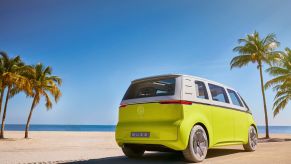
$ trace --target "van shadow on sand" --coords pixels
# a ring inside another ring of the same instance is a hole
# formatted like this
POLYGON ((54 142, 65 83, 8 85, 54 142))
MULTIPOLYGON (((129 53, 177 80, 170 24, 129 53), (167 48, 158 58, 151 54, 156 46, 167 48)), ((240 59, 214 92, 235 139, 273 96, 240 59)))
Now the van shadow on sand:
MULTIPOLYGON (((108 163, 124 164, 145 163, 157 163, 155 164, 164 163, 178 163, 182 164, 187 163, 184 159, 183 155, 179 152, 169 153, 163 153, 160 152, 156 153, 146 153, 142 158, 136 159, 130 159, 124 156, 119 156, 102 158, 98 159, 93 159, 82 161, 67 162, 67 164, 89 164, 108 163)), ((212 158, 222 156, 224 156, 237 153, 244 153, 244 150, 236 149, 210 149, 207 155, 206 160, 212 158)))
POLYGON ((260 143, 275 142, 290 142, 291 140, 290 138, 259 138, 258 141, 260 143))

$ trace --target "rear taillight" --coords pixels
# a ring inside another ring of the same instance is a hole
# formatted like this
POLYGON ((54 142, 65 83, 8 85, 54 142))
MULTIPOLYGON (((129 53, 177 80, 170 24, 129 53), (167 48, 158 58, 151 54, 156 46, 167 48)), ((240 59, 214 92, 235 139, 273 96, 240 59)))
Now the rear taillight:
POLYGON ((124 104, 120 104, 120 106, 118 107, 123 108, 127 106, 128 105, 124 104))
POLYGON ((179 104, 188 105, 192 105, 192 102, 191 101, 179 100, 168 100, 164 101, 161 101, 158 103, 163 104, 179 104))

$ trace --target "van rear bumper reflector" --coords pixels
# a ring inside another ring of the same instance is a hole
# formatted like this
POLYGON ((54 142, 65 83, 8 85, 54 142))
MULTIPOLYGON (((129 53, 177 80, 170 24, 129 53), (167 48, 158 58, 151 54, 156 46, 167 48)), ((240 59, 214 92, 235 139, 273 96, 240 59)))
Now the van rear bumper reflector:
POLYGON ((161 101, 158 103, 163 104, 179 104, 188 105, 192 105, 192 102, 183 100, 168 100, 166 101, 161 101))
POLYGON ((125 104, 120 104, 120 106, 118 107, 122 108, 128 106, 125 104))

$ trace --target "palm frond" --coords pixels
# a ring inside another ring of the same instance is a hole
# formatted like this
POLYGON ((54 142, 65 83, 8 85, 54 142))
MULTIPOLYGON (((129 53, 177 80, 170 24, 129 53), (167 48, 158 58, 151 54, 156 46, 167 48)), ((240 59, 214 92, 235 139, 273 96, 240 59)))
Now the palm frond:
POLYGON ((273 106, 273 113, 274 117, 282 110, 286 107, 288 103, 291 99, 291 96, 288 97, 287 94, 286 96, 282 96, 282 97, 276 99, 273 106))
POLYGON ((43 92, 43 94, 45 97, 45 103, 46 107, 48 110, 52 108, 52 103, 49 96, 46 92, 43 92))
POLYGON ((285 82, 286 81, 286 77, 284 76, 278 76, 266 82, 264 86, 265 88, 266 89, 267 89, 272 86, 275 86, 276 84, 280 84, 285 82))
POLYGON ((240 68, 250 63, 251 62, 253 62, 252 55, 241 55, 234 57, 231 61, 230 66, 231 64, 231 68, 232 70, 235 66, 236 67, 240 68))
POLYGON ((9 98, 11 98, 15 96, 17 94, 21 92, 21 90, 17 89, 19 88, 13 87, 10 91, 9 98))
POLYGON ((272 66, 274 67, 271 67, 267 69, 266 68, 266 72, 268 72, 270 74, 274 76, 278 76, 288 74, 290 73, 290 69, 289 71, 288 69, 276 66, 272 66))

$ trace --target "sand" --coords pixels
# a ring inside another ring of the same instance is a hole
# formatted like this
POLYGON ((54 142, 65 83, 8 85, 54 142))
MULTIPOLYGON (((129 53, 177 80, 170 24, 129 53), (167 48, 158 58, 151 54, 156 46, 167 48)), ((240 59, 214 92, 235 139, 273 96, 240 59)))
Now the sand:
MULTIPOLYGON (((123 156, 122 152, 115 142, 113 132, 30 132, 31 139, 22 139, 23 135, 23 132, 7 131, 5 136, 9 139, 0 140, 0 164, 10 163, 68 163, 119 163, 117 164, 129 163, 186 163, 180 153, 169 153, 147 152, 143 158, 139 159, 129 159, 123 156)), ((244 152, 242 146, 234 146, 211 149, 209 151, 206 160, 202 163, 241 163, 245 164, 250 163, 291 163, 291 141, 284 141, 282 142, 277 142, 259 143, 257 151, 253 152, 244 152)), ((272 134, 271 137, 282 139, 291 139, 291 135, 277 134, 272 134)))

